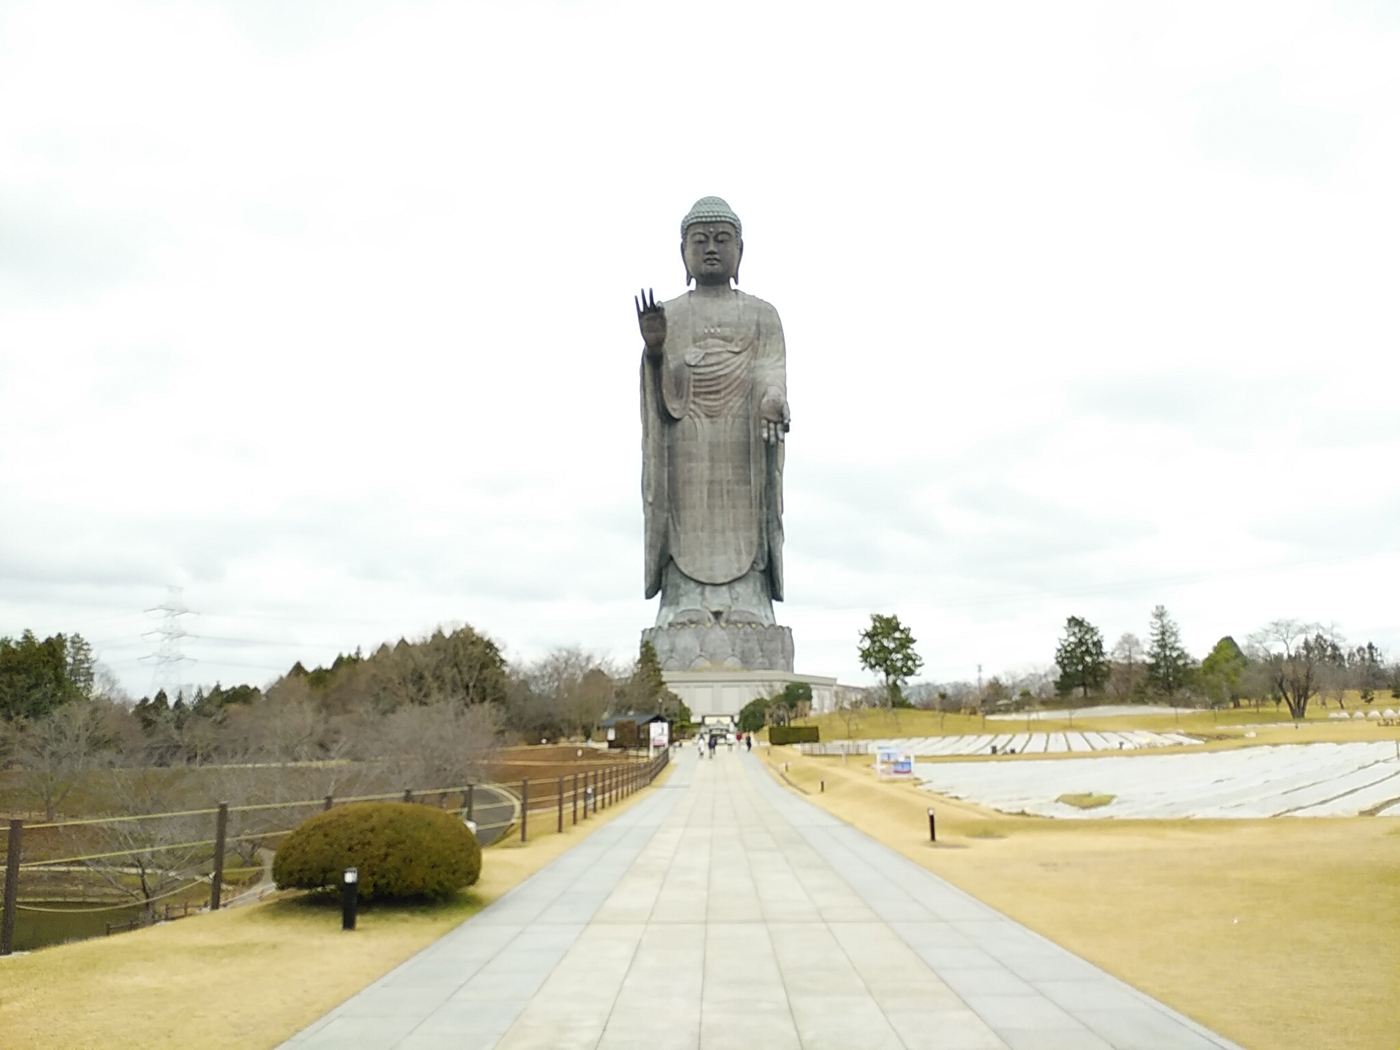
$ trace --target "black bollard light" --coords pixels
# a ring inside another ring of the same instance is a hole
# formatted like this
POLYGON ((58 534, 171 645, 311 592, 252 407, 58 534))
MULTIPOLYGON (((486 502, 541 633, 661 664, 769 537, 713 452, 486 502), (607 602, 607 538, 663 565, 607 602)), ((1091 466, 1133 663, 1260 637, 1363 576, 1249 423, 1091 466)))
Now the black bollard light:
POLYGON ((935 810, 930 807, 927 811, 929 824, 930 842, 936 842, 936 825, 935 810))
POLYGON ((342 929, 347 931, 356 929, 356 924, 358 897, 358 871, 356 867, 346 868, 343 875, 342 900, 342 929))

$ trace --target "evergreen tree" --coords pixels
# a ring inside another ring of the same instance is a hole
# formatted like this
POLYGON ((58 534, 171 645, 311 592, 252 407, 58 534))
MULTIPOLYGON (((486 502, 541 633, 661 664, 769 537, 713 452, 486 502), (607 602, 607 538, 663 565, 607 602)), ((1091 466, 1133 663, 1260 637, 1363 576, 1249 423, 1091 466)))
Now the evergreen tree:
MULTIPOLYGON (((614 713, 637 713, 650 714, 661 713, 679 720, 684 706, 677 695, 667 688, 659 659, 653 644, 643 640, 632 674, 622 684, 616 693, 614 713)), ((684 716, 687 721, 690 714, 687 709, 684 716)))
POLYGON ((1147 659, 1147 675, 1149 685, 1158 692, 1167 696, 1175 695, 1190 685, 1195 669, 1195 663, 1182 644, 1178 626, 1171 618, 1164 606, 1159 605, 1152 610, 1147 659))
POLYGON ((31 630, 25 630, 18 640, 0 636, 0 719, 11 720, 17 718, 38 719, 72 700, 91 698, 94 687, 95 662, 89 644, 79 635, 56 634, 41 641, 31 630))
POLYGON ((901 623, 896 615, 871 614, 871 626, 860 632, 858 650, 862 666, 883 676, 886 691, 891 707, 906 707, 911 706, 902 696, 902 685, 922 668, 923 660, 915 651, 915 641, 909 629, 901 623))
POLYGON ((1066 622, 1066 633, 1057 647, 1055 661, 1060 670, 1055 687, 1060 696, 1067 696, 1079 688, 1086 699, 1091 693, 1100 691, 1108 680, 1110 668, 1100 630, 1083 618, 1071 615, 1066 622))
POLYGON ((1237 706, 1242 693, 1243 679, 1249 665, 1249 660, 1232 637, 1226 636, 1220 639, 1202 662, 1199 671, 1199 678, 1207 694, 1215 704, 1228 701, 1237 706))
POLYGON ((1359 692, 1364 703, 1370 704, 1374 701, 1377 689, 1386 686, 1386 670, 1382 651, 1369 641, 1364 645, 1356 647, 1345 652, 1345 663, 1351 683, 1359 692))
POLYGON ((747 733, 753 733, 762 729, 767 723, 768 706, 771 701, 767 698, 760 697, 751 701, 742 708, 738 716, 737 727, 740 732, 747 733))

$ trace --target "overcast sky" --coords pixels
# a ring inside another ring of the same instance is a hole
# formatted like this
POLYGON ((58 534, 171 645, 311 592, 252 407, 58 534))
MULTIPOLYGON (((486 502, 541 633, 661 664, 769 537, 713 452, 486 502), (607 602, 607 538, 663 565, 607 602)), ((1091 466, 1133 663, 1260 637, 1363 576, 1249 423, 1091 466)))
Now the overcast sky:
POLYGON ((743 288, 775 304, 786 328, 792 425, 786 464, 787 597, 778 618, 795 630, 798 670, 862 682, 855 637, 871 612, 897 613, 917 635, 929 679, 951 680, 1050 663, 1066 615, 1145 636, 1152 605, 1166 604, 1195 654, 1280 616, 1322 621, 1400 656, 1400 196, 1400 3, 927 4, 595 3, 162 2, 0 3, 0 633, 81 631, 137 696, 152 686, 155 614, 170 585, 184 587, 186 682, 267 681, 285 668, 459 621, 488 632, 517 660, 572 643, 628 659, 656 611, 643 594, 635 287, 680 293, 679 219, 699 195, 723 195, 744 220, 743 288))

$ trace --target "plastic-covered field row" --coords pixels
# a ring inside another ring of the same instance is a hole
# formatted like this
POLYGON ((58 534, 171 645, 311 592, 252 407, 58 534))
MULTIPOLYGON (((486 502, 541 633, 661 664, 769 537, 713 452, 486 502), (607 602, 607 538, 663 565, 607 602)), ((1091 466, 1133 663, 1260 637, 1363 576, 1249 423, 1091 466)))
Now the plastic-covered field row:
POLYGON ((881 747, 889 747, 917 757, 984 755, 1009 753, 1030 754, 1132 750, 1200 744, 1197 738, 1181 733, 1160 733, 1144 731, 1101 732, 1087 731, 1012 733, 900 738, 866 741, 870 753, 881 747))
POLYGON ((1075 819, 1134 818, 1251 818, 1281 816, 1346 816, 1366 813, 1400 816, 1400 757, 1393 742, 1283 745, 1204 753, 1060 760, 1049 762, 915 764, 914 775, 927 789, 1001 810, 1075 819), (1055 800, 1064 795, 1112 795, 1113 801, 1085 810, 1055 800))

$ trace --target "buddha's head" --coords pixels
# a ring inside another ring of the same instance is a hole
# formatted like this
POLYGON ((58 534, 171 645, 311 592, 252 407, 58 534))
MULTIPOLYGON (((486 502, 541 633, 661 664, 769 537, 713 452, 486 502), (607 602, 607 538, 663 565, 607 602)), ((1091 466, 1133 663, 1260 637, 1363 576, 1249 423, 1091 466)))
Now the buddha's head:
POLYGON ((695 203, 682 221, 682 237, 681 250, 688 279, 703 285, 728 285, 731 280, 736 282, 743 251, 742 226, 738 217, 723 199, 711 196, 702 198, 695 203))

